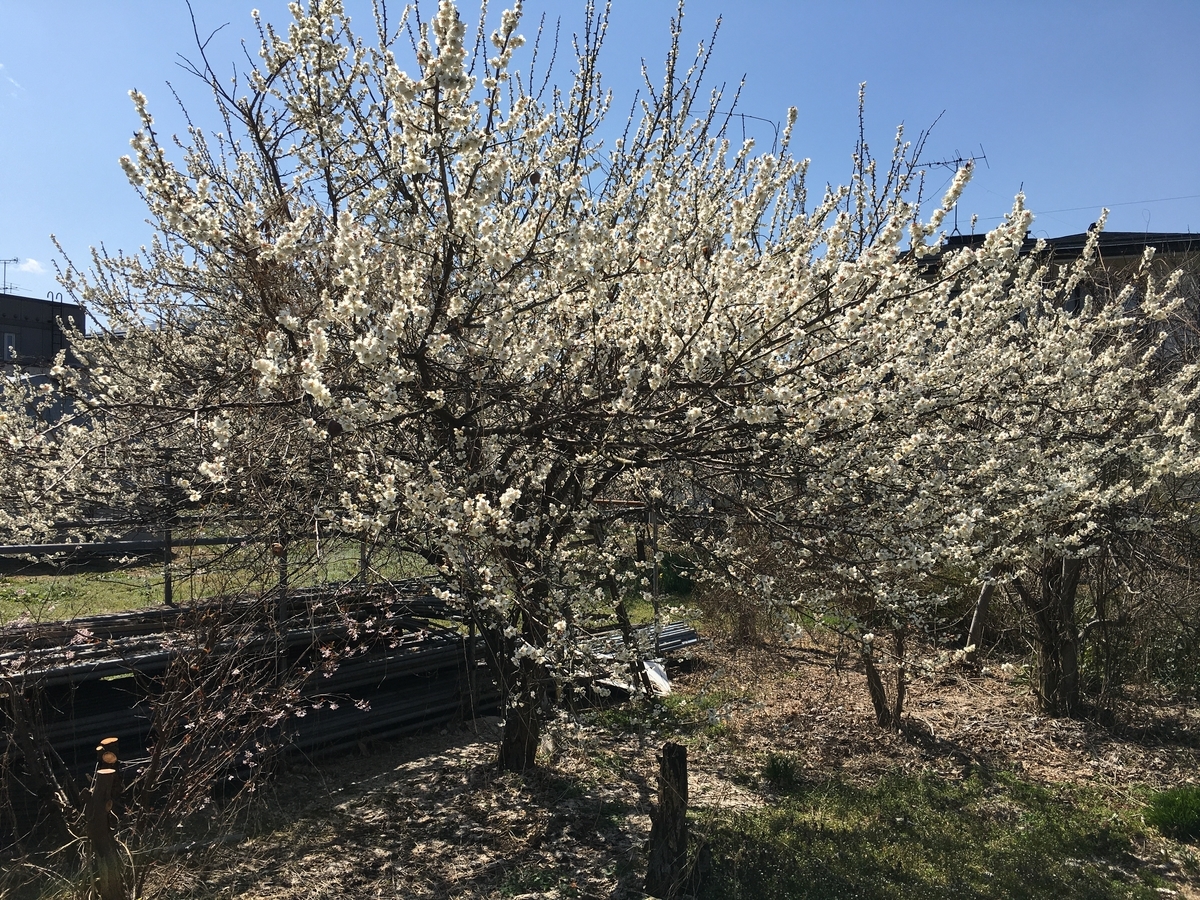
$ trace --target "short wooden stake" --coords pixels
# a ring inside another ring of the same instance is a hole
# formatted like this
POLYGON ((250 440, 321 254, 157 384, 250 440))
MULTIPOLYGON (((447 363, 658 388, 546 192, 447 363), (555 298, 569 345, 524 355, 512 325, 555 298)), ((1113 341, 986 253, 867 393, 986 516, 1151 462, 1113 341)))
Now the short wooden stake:
MULTIPOLYGON (((114 767, 103 767, 96 771, 90 796, 85 807, 86 831, 93 852, 97 892, 101 900, 126 900, 124 864, 120 848, 113 833, 110 820, 118 786, 118 770, 114 767)), ((107 753, 102 746, 99 750, 107 753)))
POLYGON ((119 738, 115 737, 107 737, 102 739, 96 749, 98 760, 99 767, 116 767, 119 756, 119 738))
POLYGON ((659 800, 657 808, 653 814, 645 889, 648 894, 660 898, 676 898, 681 895, 688 872, 687 848, 688 840, 686 816, 688 798, 687 747, 673 743, 666 743, 660 759, 659 800))
POLYGON ((102 739, 96 748, 97 756, 97 771, 102 768, 111 768, 117 771, 114 781, 113 798, 115 804, 119 799, 123 789, 122 775, 119 763, 119 738, 112 736, 102 739))

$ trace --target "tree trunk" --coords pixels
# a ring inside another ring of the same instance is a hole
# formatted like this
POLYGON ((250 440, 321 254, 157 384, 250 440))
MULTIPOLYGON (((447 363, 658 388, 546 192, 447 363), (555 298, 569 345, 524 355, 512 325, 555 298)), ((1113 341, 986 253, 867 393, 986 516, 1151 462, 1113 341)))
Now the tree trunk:
POLYGON ((507 771, 524 772, 536 767, 536 756, 541 736, 542 714, 542 694, 535 685, 524 683, 516 686, 507 706, 498 760, 500 768, 507 771))
POLYGON ((996 584, 994 580, 985 583, 981 588, 974 610, 965 646, 968 655, 973 659, 977 654, 983 638, 983 632, 990 607, 990 602, 994 593, 996 584))
POLYGON ((892 699, 889 701, 888 693, 873 654, 873 644, 863 643, 861 649, 868 689, 878 725, 882 728, 898 727, 902 719, 907 692, 906 643, 906 629, 896 629, 893 637, 896 663, 895 685, 892 699))
POLYGON ((865 643, 862 646, 862 657, 868 687, 878 726, 886 729, 892 725, 892 710, 888 701, 887 692, 873 657, 870 645, 865 643))
POLYGON ((1039 589, 1036 595, 1017 578, 1012 584, 1034 619, 1038 659, 1036 692, 1041 709, 1050 716, 1072 716, 1078 713, 1080 702, 1079 662, 1080 636, 1075 613, 1076 596, 1083 566, 1083 560, 1055 558, 1047 561, 1039 571, 1039 589))
POLYGON ((688 838, 686 816, 688 800, 687 747, 673 743, 666 743, 660 756, 659 800, 657 808, 653 814, 645 889, 648 894, 660 898, 675 898, 681 896, 688 873, 687 856, 688 838))
MULTIPOLYGON (((464 591, 468 600, 471 619, 482 638, 486 661, 500 691, 504 711, 504 720, 497 761, 502 770, 524 772, 535 768, 549 681, 542 665, 529 658, 515 659, 516 639, 504 635, 512 624, 508 618, 493 611, 480 595, 468 589, 464 591)), ((544 627, 536 616, 531 616, 524 608, 521 614, 525 630, 524 639, 534 646, 544 648, 546 641, 544 627)), ((544 600, 544 588, 535 587, 524 599, 527 606, 534 606, 544 600)), ((536 606, 543 619, 547 618, 540 606, 536 606)))

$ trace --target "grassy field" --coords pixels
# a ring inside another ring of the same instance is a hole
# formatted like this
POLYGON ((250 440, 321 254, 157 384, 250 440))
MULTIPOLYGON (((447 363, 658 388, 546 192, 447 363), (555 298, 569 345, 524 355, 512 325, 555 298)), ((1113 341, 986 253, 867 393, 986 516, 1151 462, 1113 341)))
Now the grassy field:
MULTIPOLYGON (((43 563, 8 563, 0 575, 0 624, 22 619, 49 621, 161 605, 164 601, 164 572, 161 558, 124 561, 99 560, 80 564, 56 566, 43 563)), ((185 548, 178 552, 172 562, 173 598, 180 604, 221 594, 272 589, 278 582, 278 561, 259 545, 216 552, 207 548, 185 548)), ((344 582, 356 577, 360 569, 357 545, 328 544, 319 549, 311 542, 296 542, 290 555, 289 584, 295 587, 344 582)), ((430 568, 420 559, 406 554, 371 561, 371 578, 400 578, 429 574, 430 568)))

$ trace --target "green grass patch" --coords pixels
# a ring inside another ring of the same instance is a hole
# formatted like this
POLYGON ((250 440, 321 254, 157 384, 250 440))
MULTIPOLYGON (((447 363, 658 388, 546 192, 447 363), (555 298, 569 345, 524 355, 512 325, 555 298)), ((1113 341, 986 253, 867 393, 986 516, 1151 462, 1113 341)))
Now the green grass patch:
MULTIPOLYGON (((65 575, 0 576, 0 624, 23 619, 38 621, 58 621, 96 613, 142 608, 154 602, 153 590, 146 578, 126 573, 94 573, 65 575)), ((161 588, 158 598, 161 603, 161 588)))
MULTIPOLYGON (((164 572, 161 559, 114 562, 102 559, 56 567, 46 563, 34 563, 0 574, 0 625, 23 618, 39 621, 59 621, 83 616, 156 606, 164 603, 164 572)), ((175 555, 172 568, 174 601, 182 604, 220 595, 270 590, 278 583, 278 562, 261 543, 241 547, 219 548, 180 548, 175 555)), ((358 546, 326 542, 318 549, 314 541, 296 541, 290 556, 289 584, 294 588, 347 582, 359 574, 358 546)), ((372 561, 371 580, 400 579, 433 573, 429 566, 411 554, 382 554, 372 561)))
POLYGON ((640 593, 628 595, 625 599, 625 607, 631 622, 634 626, 648 625, 654 623, 654 604, 640 593))
POLYGON ((1200 838, 1200 786, 1186 785, 1154 794, 1150 799, 1144 814, 1145 822, 1154 827, 1167 836, 1180 840, 1189 841, 1200 838))
POLYGON ((506 874, 499 890, 500 897, 505 898, 540 896, 551 896, 567 898, 579 897, 580 893, 571 878, 556 871, 530 864, 519 864, 506 874))
POLYGON ((732 732, 727 720, 733 708, 742 701, 742 697, 720 690, 713 690, 690 697, 679 694, 674 694, 648 702, 624 702, 583 713, 583 721, 611 731, 630 734, 643 734, 652 731, 680 738, 707 738, 711 740, 726 739, 732 732))
POLYGON ((763 776, 781 789, 791 779, 792 787, 781 800, 768 808, 697 821, 694 832, 705 836, 712 855, 712 870, 703 887, 701 898, 772 900, 855 898, 887 900, 986 898, 1149 898, 1159 896, 1132 852, 1137 830, 1086 789, 1066 786, 1046 787, 1005 774, 955 781, 926 776, 888 775, 869 788, 835 781, 804 785, 784 761, 770 757, 763 776))

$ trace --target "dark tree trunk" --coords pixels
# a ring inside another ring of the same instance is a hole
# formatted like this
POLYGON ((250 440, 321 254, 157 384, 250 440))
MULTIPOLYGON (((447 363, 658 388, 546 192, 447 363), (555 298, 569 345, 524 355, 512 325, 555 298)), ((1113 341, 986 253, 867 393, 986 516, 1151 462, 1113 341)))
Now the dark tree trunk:
POLYGON ((506 711, 498 760, 500 768, 507 771, 524 772, 535 768, 537 751, 539 746, 543 716, 542 708, 544 699, 536 684, 524 683, 513 687, 517 688, 510 696, 506 711))
MULTIPOLYGON (((535 768, 542 727, 549 699, 550 680, 544 664, 527 657, 515 661, 509 656, 501 662, 514 668, 509 679, 510 698, 506 708, 505 722, 499 757, 500 768, 510 771, 523 772, 535 768)), ((546 648, 548 639, 547 624, 552 617, 547 607, 548 587, 544 579, 538 578, 527 584, 520 597, 522 636, 527 643, 536 648, 546 648)))
POLYGON ((869 692, 878 725, 882 728, 890 728, 899 726, 903 715, 907 692, 906 647, 906 629, 898 629, 894 635, 894 644, 896 660, 896 677, 893 696, 890 701, 882 676, 876 664, 872 644, 862 643, 862 658, 869 692))
MULTIPOLYGON (((549 680, 542 665, 529 658, 514 660, 517 644, 516 639, 505 636, 507 629, 514 623, 490 609, 481 596, 468 590, 467 594, 472 620, 482 638, 486 661, 500 691, 504 714, 498 761, 499 767, 507 771, 524 772, 535 768, 548 694, 549 680)), ((538 617, 528 613, 529 608, 544 598, 544 593, 535 588, 524 599, 520 621, 524 626, 524 638, 534 647, 544 647, 546 640, 545 630, 538 617)), ((546 618, 545 611, 535 605, 542 619, 546 618)))
POLYGON ((1080 676, 1079 672, 1080 636, 1076 618, 1076 598, 1083 565, 1083 560, 1057 557, 1046 561, 1038 573, 1039 584, 1036 593, 1017 578, 1012 584, 1034 620, 1038 659, 1036 691, 1040 707, 1047 714, 1053 716, 1073 716, 1080 711, 1080 676))
POLYGON ((687 850, 688 838, 686 815, 688 800, 687 747, 669 742, 664 747, 660 758, 659 803, 653 814, 645 890, 649 895, 660 898, 677 898, 682 892, 688 872, 687 850))
POLYGON ((868 689, 875 713, 877 724, 882 728, 889 728, 892 723, 891 709, 888 701, 887 692, 875 662, 869 645, 863 644, 862 656, 868 689))
POLYGON ((966 643, 967 652, 972 659, 979 656, 979 650, 983 637, 983 633, 990 607, 990 602, 995 590, 995 581, 988 581, 981 588, 975 607, 970 625, 966 643))

